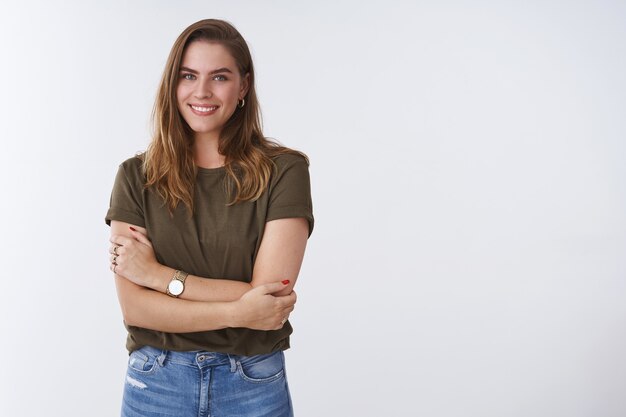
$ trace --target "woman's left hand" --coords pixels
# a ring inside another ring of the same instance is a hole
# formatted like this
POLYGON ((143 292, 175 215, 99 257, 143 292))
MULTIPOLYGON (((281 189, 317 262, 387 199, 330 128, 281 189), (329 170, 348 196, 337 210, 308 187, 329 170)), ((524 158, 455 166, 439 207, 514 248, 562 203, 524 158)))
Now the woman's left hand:
POLYGON ((154 275, 160 265, 156 258, 153 247, 147 236, 135 230, 131 230, 132 237, 117 235, 112 236, 110 240, 112 244, 109 250, 111 266, 110 268, 114 273, 123 277, 138 285, 146 287, 152 288, 154 275))

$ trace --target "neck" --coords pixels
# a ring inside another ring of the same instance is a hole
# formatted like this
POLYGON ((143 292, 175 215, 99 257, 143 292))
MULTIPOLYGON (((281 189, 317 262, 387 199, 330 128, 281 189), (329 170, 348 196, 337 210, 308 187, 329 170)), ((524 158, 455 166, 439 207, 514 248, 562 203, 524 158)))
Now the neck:
POLYGON ((196 135, 194 139, 194 159, 195 163, 198 167, 211 169, 212 168, 217 168, 223 166, 225 161, 225 157, 219 153, 218 148, 219 141, 217 137, 212 137, 196 135))

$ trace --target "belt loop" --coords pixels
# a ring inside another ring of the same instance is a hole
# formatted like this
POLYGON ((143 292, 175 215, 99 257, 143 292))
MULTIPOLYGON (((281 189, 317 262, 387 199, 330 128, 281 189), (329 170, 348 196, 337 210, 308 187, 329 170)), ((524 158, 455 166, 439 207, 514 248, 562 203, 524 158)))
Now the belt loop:
POLYGON ((166 358, 167 356, 168 351, 166 350, 162 350, 161 354, 157 357, 157 360, 161 367, 162 365, 163 367, 166 358))
POLYGON ((229 354, 228 353, 228 357, 230 362, 230 372, 232 373, 236 372, 237 368, 237 362, 235 358, 229 354))

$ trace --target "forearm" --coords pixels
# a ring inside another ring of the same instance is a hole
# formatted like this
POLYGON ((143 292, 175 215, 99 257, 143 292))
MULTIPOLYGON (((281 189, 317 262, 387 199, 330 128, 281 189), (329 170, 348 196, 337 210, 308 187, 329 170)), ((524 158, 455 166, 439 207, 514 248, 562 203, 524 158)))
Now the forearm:
POLYGON ((275 297, 271 295, 281 290, 288 282, 262 285, 248 292, 240 300, 228 302, 213 302, 191 301, 170 297, 145 287, 140 286, 116 274, 115 280, 120 304, 126 324, 164 332, 177 333, 196 332, 222 329, 228 327, 238 327, 259 330, 276 330, 281 328, 293 310, 296 299, 295 293, 282 297, 275 297))
POLYGON ((111 270, 114 272, 119 301, 126 324, 165 332, 180 333, 215 330, 230 327, 240 327, 258 330, 275 330, 281 328, 294 307, 296 300, 295 293, 281 297, 274 297, 272 294, 282 291, 289 282, 275 282, 270 284, 258 285, 253 290, 251 285, 237 281, 205 279, 191 276, 181 297, 175 298, 163 293, 174 274, 174 270, 160 265, 155 258, 151 243, 145 236, 145 229, 115 220, 111 222, 111 270))
MULTIPOLYGON (((220 302, 236 301, 244 294, 252 288, 250 284, 245 282, 223 279, 206 278, 193 275, 188 275, 185 281, 185 288, 182 294, 178 298, 191 301, 220 302)), ((175 269, 159 264, 157 264, 151 273, 149 288, 161 293, 165 293, 168 285, 174 275, 175 269)))
MULTIPOLYGON (((214 277, 187 276, 184 291, 179 295, 179 299, 191 301, 220 302, 236 301, 253 288, 272 282, 289 281, 289 285, 283 288, 275 295, 279 296, 290 294, 297 278, 304 253, 308 231, 308 224, 304 218, 288 218, 267 222, 263 238, 254 267, 250 283, 214 277)), ((116 266, 118 275, 139 286, 154 290, 158 293, 165 294, 168 286, 174 276, 175 270, 158 262, 144 228, 112 220, 112 242, 114 246, 111 250, 111 260, 116 266)))
MULTIPOLYGON (((112 242, 116 248, 111 251, 113 259, 117 266, 116 270, 118 275, 125 278, 139 286, 148 288, 165 295, 166 290, 174 275, 175 270, 158 262, 156 258, 151 243, 147 237, 147 232, 145 228, 115 220, 111 222, 112 242), (117 252, 118 248, 121 253, 117 252)), ((253 287, 248 283, 226 279, 206 278, 191 275, 186 278, 185 289, 179 298, 184 300, 195 301, 236 301, 253 287)))
POLYGON ((139 286, 120 276, 116 276, 116 285, 120 304, 126 325, 136 326, 159 331, 178 333, 216 330, 228 327, 238 327, 235 311, 234 302, 212 302, 192 301, 181 299, 177 299, 150 289, 139 286))

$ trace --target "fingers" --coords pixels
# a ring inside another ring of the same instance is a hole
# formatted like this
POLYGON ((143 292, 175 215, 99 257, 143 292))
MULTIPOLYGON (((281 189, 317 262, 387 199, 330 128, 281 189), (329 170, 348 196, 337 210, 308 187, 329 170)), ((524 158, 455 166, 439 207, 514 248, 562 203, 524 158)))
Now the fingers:
POLYGON ((110 270, 115 273, 117 273, 116 270, 118 266, 118 258, 121 254, 119 253, 120 249, 124 249, 120 246, 112 246, 112 250, 111 248, 109 252, 112 254, 109 257, 110 266, 110 270))
POLYGON ((272 294, 280 291, 284 289, 286 285, 290 284, 289 283, 289 280, 284 280, 281 282, 277 282, 265 284, 259 286, 254 289, 261 289, 258 291, 261 291, 265 294, 272 294))
POLYGON ((110 239, 110 242, 118 246, 122 246, 130 244, 134 239, 126 236, 120 235, 112 235, 110 239))
POLYGON ((120 255, 125 252, 125 247, 131 247, 135 242, 139 242, 148 246, 152 247, 151 243, 146 236, 141 233, 137 231, 131 231, 134 237, 133 238, 125 237, 127 236, 115 235, 111 236, 110 241, 112 244, 109 248, 109 253, 116 255, 120 255))
MULTIPOLYGON (((109 251, 110 255, 109 258, 110 266, 110 270, 115 273, 118 266, 118 257, 121 256, 125 249, 122 245, 114 243, 109 247, 109 251)), ((118 236, 114 236, 110 239, 113 243, 113 238, 118 236)))
POLYGON ((282 328, 288 320, 291 312, 294 310, 294 306, 293 305, 289 307, 282 312, 282 318, 280 322, 275 329, 278 330, 282 328))
POLYGON ((114 244, 109 247, 109 254, 116 256, 122 255, 122 254, 125 249, 123 246, 114 244))
POLYGON ((297 300, 297 297, 294 291, 288 295, 284 296, 276 297, 276 301, 282 308, 286 308, 294 306, 297 300))
POLYGON ((288 318, 290 314, 294 311, 295 307, 294 305, 290 305, 282 310, 282 312, 281 312, 283 316, 288 318))
POLYGON ((294 308, 296 300, 296 294, 292 292, 288 295, 282 296, 274 296, 273 293, 284 289, 290 282, 285 280, 281 282, 263 284, 256 287, 244 294, 240 300, 242 303, 242 309, 250 315, 244 319, 245 325, 236 327, 247 327, 260 330, 277 330, 282 328, 285 324, 294 308))
POLYGON ((289 294, 291 295, 276 298, 276 303, 282 303, 283 305, 278 311, 276 317, 280 320, 273 329, 278 330, 284 326, 288 319, 290 315, 295 309, 295 303, 296 299, 295 294, 289 294))
POLYGON ((290 315, 290 312, 294 310, 292 308, 291 311, 287 312, 282 312, 280 315, 276 316, 274 324, 269 327, 268 330, 280 330, 285 324, 288 320, 290 315))
POLYGON ((142 243, 148 246, 152 247, 152 245, 150 241, 147 237, 147 236, 140 232, 136 230, 131 229, 131 233, 133 237, 134 238, 141 243, 142 243))
POLYGON ((153 247, 149 239, 142 233, 136 230, 131 230, 132 238, 120 235, 115 235, 111 236, 110 241, 112 244, 109 248, 109 253, 115 255, 121 255, 126 251, 126 247, 131 247, 136 242, 141 243, 151 248, 153 247))

